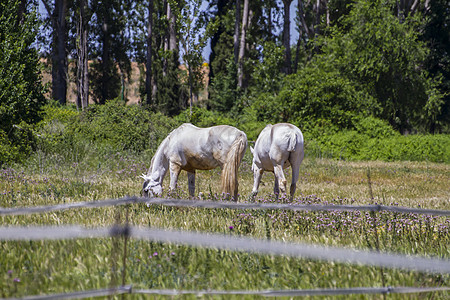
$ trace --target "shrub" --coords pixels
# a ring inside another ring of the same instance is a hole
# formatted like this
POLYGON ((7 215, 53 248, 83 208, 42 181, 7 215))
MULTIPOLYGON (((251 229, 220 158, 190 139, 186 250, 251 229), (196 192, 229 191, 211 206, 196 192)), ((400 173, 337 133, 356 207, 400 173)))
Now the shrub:
POLYGON ((450 163, 450 135, 413 135, 403 136, 396 134, 389 136, 380 136, 372 137, 366 134, 359 133, 353 130, 336 133, 316 138, 310 141, 306 139, 306 154, 315 157, 325 157, 346 160, 371 160, 394 161, 424 161, 450 163))
POLYGON ((134 154, 152 154, 157 148, 162 140, 176 125, 175 121, 158 113, 152 113, 136 105, 126 105, 119 101, 113 100, 103 105, 91 105, 85 112, 78 112, 71 108, 54 105, 46 106, 43 121, 39 123, 38 129, 39 139, 39 150, 46 154, 55 154, 78 161, 82 160, 88 155, 102 159, 118 152, 134 154))
POLYGON ((365 148, 361 151, 360 158, 364 160, 403 161, 424 161, 450 163, 450 135, 409 135, 407 136, 401 136, 389 137, 382 139, 373 139, 369 140, 365 148))
POLYGON ((236 126, 236 121, 228 117, 223 113, 216 111, 212 111, 202 107, 194 106, 192 109, 192 114, 190 117, 190 109, 187 109, 174 118, 178 124, 187 123, 191 123, 196 126, 201 127, 207 127, 219 125, 227 125, 236 126))

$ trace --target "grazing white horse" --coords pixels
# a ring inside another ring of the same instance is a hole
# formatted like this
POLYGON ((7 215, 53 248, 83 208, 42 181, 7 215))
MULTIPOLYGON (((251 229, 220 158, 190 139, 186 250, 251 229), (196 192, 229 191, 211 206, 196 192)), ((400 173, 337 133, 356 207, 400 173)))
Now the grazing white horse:
POLYGON ((185 123, 170 133, 161 143, 152 159, 151 164, 147 175, 141 175, 144 180, 143 189, 143 194, 148 197, 159 196, 162 194, 162 186, 163 180, 168 170, 170 170, 170 190, 176 190, 178 177, 181 170, 186 170, 188 173, 188 179, 189 195, 193 198, 195 190, 195 170, 209 170, 218 167, 222 167, 222 192, 231 194, 237 202, 238 188, 238 169, 247 147, 247 137, 245 133, 231 126, 223 125, 206 128, 199 128, 189 123, 185 123))
POLYGON ((253 157, 252 170, 254 173, 254 183, 252 193, 253 197, 257 194, 262 175, 264 171, 269 171, 273 172, 275 176, 274 193, 279 194, 280 188, 282 193, 286 193, 286 187, 287 183, 283 171, 286 167, 292 166, 292 179, 290 189, 290 197, 292 199, 296 190, 296 184, 299 178, 299 168, 304 156, 304 152, 303 148, 304 142, 302 133, 298 127, 288 123, 280 123, 274 125, 268 124, 259 135, 255 143, 254 149, 250 147, 253 157))

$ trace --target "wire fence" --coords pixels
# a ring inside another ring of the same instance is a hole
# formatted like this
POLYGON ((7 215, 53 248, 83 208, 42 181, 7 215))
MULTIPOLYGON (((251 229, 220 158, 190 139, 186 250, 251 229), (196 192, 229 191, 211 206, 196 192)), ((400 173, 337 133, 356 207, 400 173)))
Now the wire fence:
MULTIPOLYGON (((22 240, 63 239, 117 237, 131 238, 166 243, 171 243, 235 251, 243 251, 264 254, 284 255, 294 257, 363 265, 386 268, 392 268, 437 274, 450 274, 450 260, 417 256, 411 256, 368 250, 361 250, 339 247, 328 247, 321 245, 293 243, 217 234, 145 228, 132 226, 121 226, 89 228, 78 226, 8 226, 0 227, 0 240, 22 240)), ((145 203, 149 205, 159 205, 215 209, 291 210, 296 211, 317 211, 321 210, 332 211, 340 210, 347 211, 369 211, 373 213, 381 211, 400 213, 422 214, 438 216, 450 216, 450 211, 377 205, 354 206, 350 205, 319 205, 285 204, 241 203, 221 201, 201 201, 174 199, 130 197, 125 198, 34 207, 0 208, 0 216, 17 215, 23 215, 82 208, 93 208, 141 203, 145 203)), ((409 287, 380 287, 302 290, 260 291, 193 291, 171 290, 135 290, 130 286, 123 286, 115 288, 41 296, 30 296, 22 299, 56 299, 83 298, 121 294, 194 295, 255 295, 271 297, 282 296, 341 295, 437 292, 448 291, 450 287, 429 287, 425 288, 409 287)), ((124 263, 126 255, 126 248, 124 254, 124 263)))
POLYGON ((225 291, 219 290, 201 290, 197 291, 185 290, 155 289, 135 289, 130 285, 111 288, 68 293, 62 293, 49 295, 35 296, 30 296, 22 298, 8 298, 8 300, 19 299, 32 300, 51 299, 81 299, 104 296, 111 296, 127 294, 155 295, 166 296, 174 296, 193 295, 198 297, 207 296, 252 296, 275 297, 322 296, 351 295, 384 294, 382 295, 393 294, 410 294, 436 292, 445 292, 450 290, 449 287, 383 287, 375 287, 323 289, 287 290, 269 290, 259 291, 237 290, 229 290, 225 291))
POLYGON ((183 207, 221 209, 242 209, 265 210, 272 210, 309 211, 366 211, 375 212, 386 211, 396 213, 417 214, 439 216, 450 216, 450 210, 440 210, 416 208, 411 208, 395 206, 373 205, 322 205, 310 204, 312 205, 292 203, 287 204, 271 203, 241 203, 226 201, 214 201, 192 200, 176 199, 154 198, 148 198, 132 196, 115 199, 109 199, 97 201, 70 203, 54 205, 31 207, 0 208, 0 215, 22 215, 40 213, 46 213, 54 211, 58 211, 81 208, 95 208, 122 205, 141 203, 170 206, 183 207))

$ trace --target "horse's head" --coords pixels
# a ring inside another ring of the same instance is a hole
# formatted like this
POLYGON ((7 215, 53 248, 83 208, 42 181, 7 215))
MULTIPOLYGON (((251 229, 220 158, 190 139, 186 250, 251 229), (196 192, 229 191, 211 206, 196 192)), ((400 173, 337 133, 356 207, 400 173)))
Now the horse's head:
POLYGON ((144 197, 153 197, 157 196, 157 197, 161 196, 162 192, 162 188, 161 184, 151 179, 150 177, 143 174, 143 175, 140 177, 144 179, 143 187, 142 192, 144 197))

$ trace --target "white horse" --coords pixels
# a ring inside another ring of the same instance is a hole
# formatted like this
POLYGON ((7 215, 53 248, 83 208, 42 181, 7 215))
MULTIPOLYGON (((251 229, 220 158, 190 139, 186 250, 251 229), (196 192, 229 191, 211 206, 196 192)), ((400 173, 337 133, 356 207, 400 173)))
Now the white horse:
POLYGON ((296 184, 299 178, 299 168, 304 156, 304 152, 303 147, 304 143, 302 133, 298 127, 288 123, 280 123, 274 125, 268 124, 259 135, 255 143, 254 149, 250 147, 253 157, 252 170, 254 173, 254 184, 252 194, 254 197, 258 192, 258 188, 264 171, 269 171, 273 172, 275 176, 274 193, 278 195, 280 190, 283 194, 286 193, 286 187, 287 183, 283 171, 286 167, 292 166, 292 179, 290 189, 290 197, 292 199, 296 190, 296 184))
POLYGON ((231 126, 223 125, 206 128, 199 128, 189 123, 185 123, 170 133, 161 143, 152 159, 148 174, 140 176, 145 180, 143 186, 143 193, 145 197, 161 196, 163 180, 168 170, 170 170, 170 190, 176 190, 178 177, 181 170, 186 170, 188 173, 188 179, 189 195, 193 198, 195 190, 195 170, 209 170, 218 167, 222 167, 222 192, 231 194, 237 202, 238 188, 238 169, 247 147, 247 137, 245 133, 231 126))

